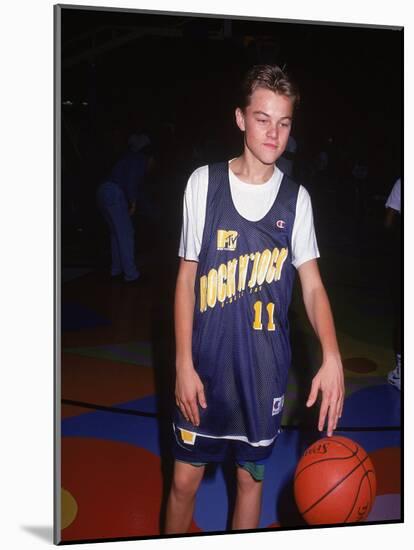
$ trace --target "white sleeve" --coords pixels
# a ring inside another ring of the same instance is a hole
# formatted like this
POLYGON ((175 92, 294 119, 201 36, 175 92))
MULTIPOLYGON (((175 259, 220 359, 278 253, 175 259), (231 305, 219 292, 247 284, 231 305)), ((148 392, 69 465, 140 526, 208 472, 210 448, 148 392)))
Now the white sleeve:
POLYGON ((320 256, 314 228, 313 215, 311 200, 308 191, 302 186, 300 186, 298 194, 295 219, 292 234, 292 263, 296 269, 303 263, 312 259, 318 258, 320 256))
POLYGON ((401 208, 400 189, 401 180, 399 178, 395 183, 389 196, 386 202, 386 207, 391 208, 399 212, 401 212, 401 208))
POLYGON ((208 166, 203 166, 194 171, 188 180, 184 195, 183 208, 183 218, 179 250, 179 256, 187 260, 198 261, 201 248, 203 234, 205 221, 207 197, 208 185, 208 166))

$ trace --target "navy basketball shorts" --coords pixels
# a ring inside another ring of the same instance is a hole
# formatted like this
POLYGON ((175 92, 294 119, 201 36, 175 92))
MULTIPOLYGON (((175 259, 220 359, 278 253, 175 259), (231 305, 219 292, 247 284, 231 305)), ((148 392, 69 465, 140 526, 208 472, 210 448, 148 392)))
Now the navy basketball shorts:
POLYGON ((266 447, 255 447, 242 441, 227 439, 218 439, 198 436, 193 432, 182 430, 174 426, 173 449, 173 455, 176 461, 187 463, 197 467, 204 466, 211 463, 221 463, 229 458, 233 458, 237 465, 249 472, 256 481, 262 481, 264 477, 265 464, 271 455, 274 443, 266 447))

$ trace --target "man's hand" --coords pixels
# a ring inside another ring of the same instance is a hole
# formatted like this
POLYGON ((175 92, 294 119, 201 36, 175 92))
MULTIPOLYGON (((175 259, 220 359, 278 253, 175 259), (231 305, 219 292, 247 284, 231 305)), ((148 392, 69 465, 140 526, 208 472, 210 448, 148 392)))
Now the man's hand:
POLYGON ((197 373, 192 365, 178 368, 177 370, 175 394, 177 407, 179 407, 186 420, 191 422, 194 426, 198 426, 200 422, 198 402, 202 408, 207 408, 203 385, 197 373))
POLYGON ((344 379, 342 363, 339 356, 333 356, 326 359, 316 375, 313 379, 310 393, 306 405, 310 408, 315 402, 320 390, 322 393, 322 400, 319 417, 318 427, 319 431, 323 430, 327 416, 328 419, 327 433, 328 437, 332 436, 334 430, 336 429, 338 420, 342 414, 344 398, 344 379))
POLYGON ((302 287, 304 303, 308 317, 321 344, 324 359, 321 367, 313 380, 307 403, 308 408, 314 404, 319 391, 323 392, 318 425, 318 429, 322 432, 328 415, 327 435, 331 436, 342 413, 344 397, 344 380, 343 369, 336 337, 333 318, 328 298, 320 276, 319 269, 315 259, 303 263, 299 266, 298 270, 302 287))

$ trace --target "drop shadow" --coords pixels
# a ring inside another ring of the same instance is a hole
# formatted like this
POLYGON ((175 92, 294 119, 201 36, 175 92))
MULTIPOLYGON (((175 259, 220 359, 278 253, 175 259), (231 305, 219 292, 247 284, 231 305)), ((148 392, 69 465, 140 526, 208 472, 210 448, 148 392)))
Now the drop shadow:
POLYGON ((34 535, 36 537, 49 543, 54 543, 53 536, 53 526, 32 526, 22 525, 20 528, 30 534, 34 535))

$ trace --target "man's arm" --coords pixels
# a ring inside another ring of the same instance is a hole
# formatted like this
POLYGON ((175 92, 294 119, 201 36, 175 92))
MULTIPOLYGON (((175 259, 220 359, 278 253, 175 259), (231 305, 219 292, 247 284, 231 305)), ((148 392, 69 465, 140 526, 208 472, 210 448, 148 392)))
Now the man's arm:
POLYGON ((300 265, 298 269, 302 290, 305 308, 309 319, 319 339, 322 348, 323 360, 321 368, 313 379, 311 389, 307 403, 308 408, 316 402, 319 390, 323 392, 318 425, 318 429, 322 431, 324 427, 326 418, 328 417, 327 435, 331 436, 342 413, 344 397, 344 382, 343 369, 337 342, 333 318, 328 298, 322 282, 316 260, 311 260, 300 265))
POLYGON ((175 395, 177 404, 186 419, 191 421, 193 425, 199 425, 199 418, 198 401, 203 408, 207 407, 202 383, 194 368, 192 356, 192 336, 195 295, 194 289, 198 262, 181 259, 178 274, 175 295, 175 304, 174 308, 175 324, 176 356, 176 382, 175 395))

